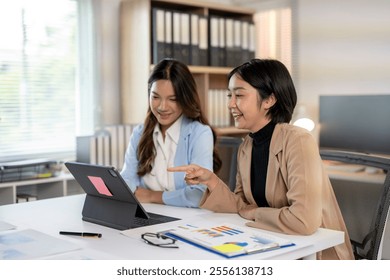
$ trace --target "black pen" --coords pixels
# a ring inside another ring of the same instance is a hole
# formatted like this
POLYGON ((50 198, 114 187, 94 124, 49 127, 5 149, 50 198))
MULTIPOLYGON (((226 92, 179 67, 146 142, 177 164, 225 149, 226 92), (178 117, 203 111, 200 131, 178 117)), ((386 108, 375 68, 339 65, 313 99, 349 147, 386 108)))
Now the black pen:
POLYGON ((82 232, 72 232, 64 231, 60 231, 59 234, 64 235, 69 235, 85 237, 94 237, 101 238, 102 236, 102 234, 100 233, 82 232))

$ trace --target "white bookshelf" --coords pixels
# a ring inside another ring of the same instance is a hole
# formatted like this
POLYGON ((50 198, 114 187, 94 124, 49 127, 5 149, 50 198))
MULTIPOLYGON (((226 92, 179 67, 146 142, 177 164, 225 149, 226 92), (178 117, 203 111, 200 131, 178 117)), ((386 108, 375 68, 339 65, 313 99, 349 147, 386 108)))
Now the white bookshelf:
POLYGON ((28 190, 33 193, 33 197, 38 200, 43 199, 51 198, 84 193, 82 189, 71 174, 67 173, 63 173, 59 175, 54 177, 38 179, 16 181, 10 182, 6 182, 0 183, 0 205, 3 205, 16 203, 17 199, 18 190, 28 190))

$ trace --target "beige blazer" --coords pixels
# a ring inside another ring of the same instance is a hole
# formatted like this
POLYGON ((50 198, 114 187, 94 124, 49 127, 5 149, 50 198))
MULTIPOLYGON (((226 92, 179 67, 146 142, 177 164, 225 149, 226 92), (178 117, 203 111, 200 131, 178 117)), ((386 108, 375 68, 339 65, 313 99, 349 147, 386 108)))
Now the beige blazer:
MULTIPOLYGON (((316 141, 309 132, 301 128, 287 124, 277 124, 273 133, 270 145, 270 151, 266 182, 266 198, 270 207, 260 207, 256 208, 255 221, 247 222, 248 226, 289 234, 309 235, 314 233, 319 227, 337 230, 345 231, 345 243, 325 250, 317 254, 317 259, 354 259, 348 233, 328 176, 322 162, 316 141)), ((252 195, 250 179, 252 142, 251 136, 246 136, 238 151, 236 187, 234 193, 220 180, 219 186, 211 192, 207 189, 201 201, 200 207, 217 212, 231 212, 235 213, 251 205, 257 205, 252 195)))

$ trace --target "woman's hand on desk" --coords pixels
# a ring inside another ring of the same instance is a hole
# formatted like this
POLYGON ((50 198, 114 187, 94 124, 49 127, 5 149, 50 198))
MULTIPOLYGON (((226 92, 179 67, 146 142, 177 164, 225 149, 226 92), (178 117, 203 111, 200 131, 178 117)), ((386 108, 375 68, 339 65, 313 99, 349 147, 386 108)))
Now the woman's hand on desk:
POLYGON ((135 190, 135 195, 138 200, 143 203, 156 203, 163 204, 162 196, 162 192, 160 191, 154 191, 146 189, 141 187, 137 187, 136 192, 135 190))
POLYGON ((200 166, 194 164, 190 164, 190 165, 179 166, 175 167, 171 167, 167 169, 170 172, 184 172, 186 173, 185 180, 188 185, 192 185, 203 184, 207 186, 210 191, 211 191, 217 186, 219 179, 213 172, 207 169, 200 166))

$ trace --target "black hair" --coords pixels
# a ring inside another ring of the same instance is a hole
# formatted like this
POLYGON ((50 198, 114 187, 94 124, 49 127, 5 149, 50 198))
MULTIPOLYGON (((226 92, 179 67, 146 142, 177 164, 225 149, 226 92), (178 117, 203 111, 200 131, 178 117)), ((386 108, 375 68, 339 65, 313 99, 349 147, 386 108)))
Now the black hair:
MULTIPOLYGON (((149 78, 148 83, 148 96, 150 96, 151 87, 153 83, 159 80, 166 80, 171 81, 175 94, 176 100, 183 112, 183 115, 188 118, 206 125, 210 126, 214 137, 213 166, 214 173, 216 172, 221 168, 222 162, 215 148, 216 141, 217 137, 216 133, 209 123, 207 119, 203 114, 195 80, 188 67, 183 63, 177 60, 169 58, 165 58, 155 65, 149 78)), ((150 106, 149 106, 144 123, 144 129, 138 146, 137 153, 139 160, 138 170, 137 175, 142 176, 151 171, 156 154, 152 135, 155 126, 158 122, 157 119, 152 112, 150 106)))
POLYGON ((233 75, 237 75, 242 79, 248 83, 253 87, 256 88, 260 96, 260 100, 268 99, 273 93, 276 99, 276 102, 267 113, 274 123, 288 123, 291 121, 293 112, 297 102, 297 96, 293 81, 288 70, 284 64, 277 60, 271 59, 253 59, 233 69, 228 75, 228 81, 233 75))

